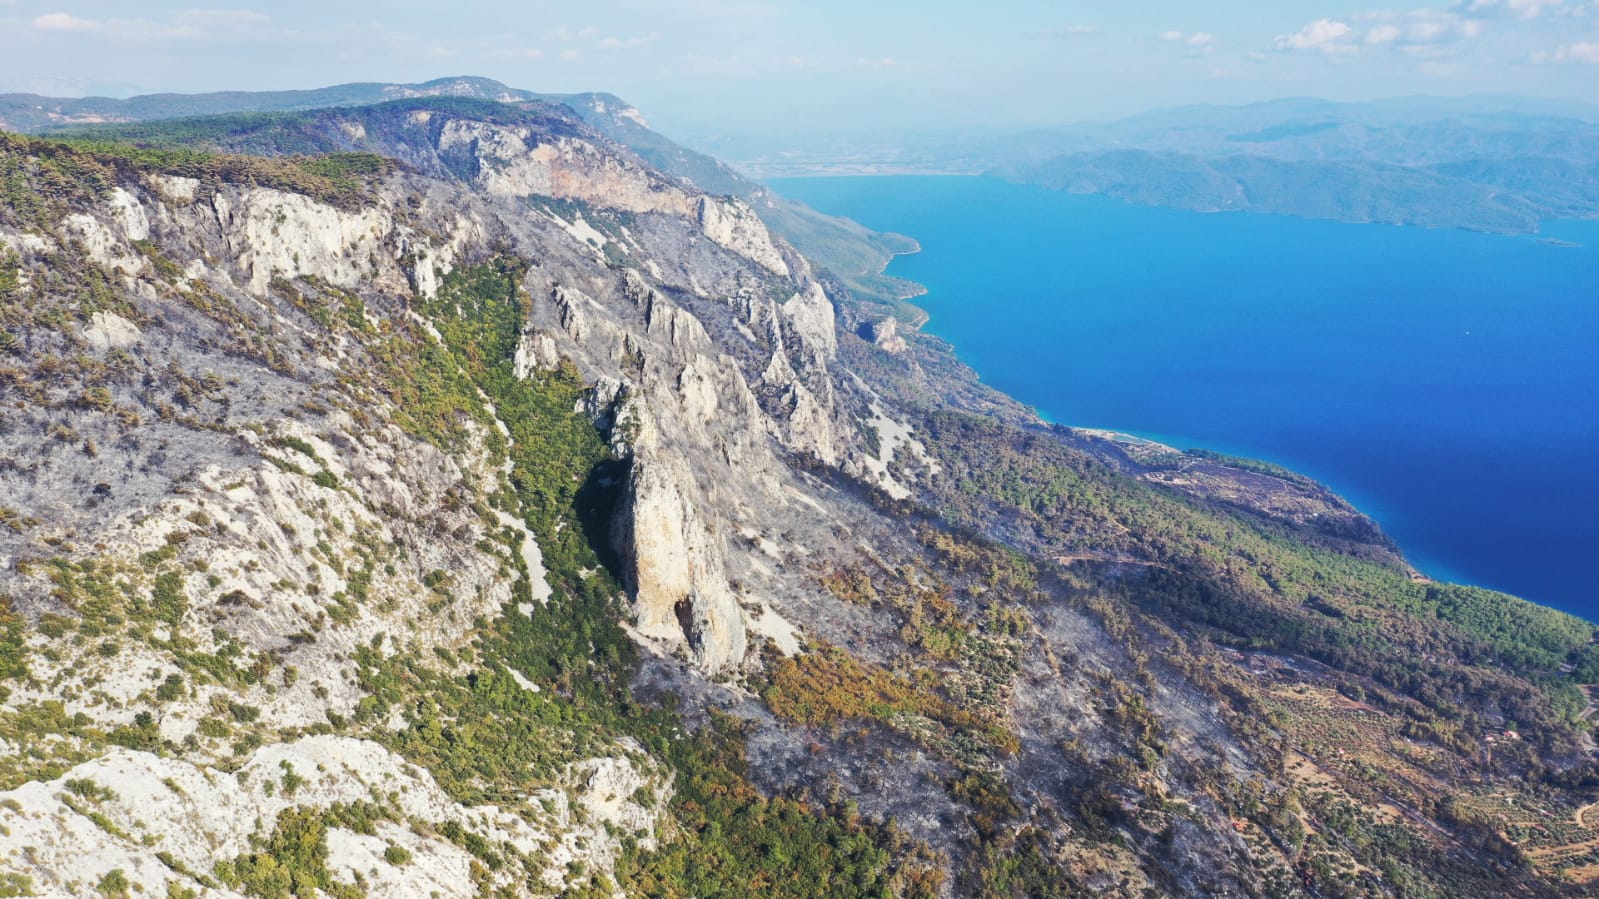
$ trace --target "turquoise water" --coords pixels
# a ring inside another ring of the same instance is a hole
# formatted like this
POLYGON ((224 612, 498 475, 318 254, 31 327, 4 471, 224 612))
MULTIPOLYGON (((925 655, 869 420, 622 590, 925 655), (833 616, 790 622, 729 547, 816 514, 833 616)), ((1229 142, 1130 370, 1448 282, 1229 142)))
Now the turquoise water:
POLYGON ((1599 223, 1555 223, 1542 235, 1582 246, 1557 245, 1539 239, 1238 214, 1213 215, 1134 206, 974 177, 780 179, 773 187, 825 211, 918 238, 924 252, 895 259, 889 272, 927 285, 928 330, 949 340, 984 380, 1062 423, 1119 430, 1278 462, 1325 481, 1377 519, 1416 565, 1431 576, 1494 587, 1599 620, 1599 342, 1599 223))

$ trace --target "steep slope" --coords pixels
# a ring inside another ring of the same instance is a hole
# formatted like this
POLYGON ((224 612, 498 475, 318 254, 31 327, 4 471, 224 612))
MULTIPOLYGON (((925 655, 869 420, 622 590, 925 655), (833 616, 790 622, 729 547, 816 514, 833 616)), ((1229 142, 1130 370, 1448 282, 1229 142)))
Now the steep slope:
MULTIPOLYGON (((148 122, 202 116, 243 113, 281 113, 382 103, 399 99, 447 97, 505 102, 540 102, 567 105, 588 125, 637 154, 654 168, 712 195, 737 197, 748 203, 767 225, 825 268, 830 269, 858 294, 877 299, 909 321, 915 319, 915 311, 896 302, 919 292, 918 286, 881 273, 892 255, 916 250, 916 242, 902 236, 872 232, 852 222, 828 216, 766 190, 718 160, 679 145, 650 129, 637 109, 611 94, 597 93, 550 95, 511 88, 494 80, 477 77, 451 77, 418 84, 357 83, 305 91, 261 92, 226 92, 198 95, 152 95, 120 100, 105 98, 65 99, 16 94, 0 95, 0 128, 28 133, 116 123, 148 122)), ((159 129, 142 133, 146 138, 165 131, 159 129)))
POLYGON ((741 175, 724 162, 682 146, 651 130, 638 110, 611 94, 544 95, 545 99, 570 105, 590 125, 621 145, 628 147, 657 169, 686 180, 708 193, 738 197, 751 205, 766 225, 807 257, 835 274, 858 299, 877 301, 911 323, 919 323, 920 311, 898 302, 919 295, 921 286, 882 273, 892 256, 919 250, 917 242, 902 235, 874 232, 850 220, 825 215, 797 201, 782 196, 741 175))
POLYGON ((1581 688, 1599 675, 1592 626, 1506 596, 1413 580, 1391 544, 1349 505, 1290 472, 1047 426, 984 388, 933 339, 897 331, 769 230, 742 199, 705 193, 596 131, 565 105, 433 99, 301 114, 185 122, 74 144, 0 135, 0 525, 0 877, 43 893, 369 894, 774 895, 1578 895, 1591 874, 1585 790, 1595 781, 1581 688))
MULTIPOLYGON (((797 257, 787 259, 736 203, 690 194, 607 147, 574 137, 570 120, 529 117, 560 150, 548 158, 523 148, 515 174, 484 181, 483 190, 385 172, 372 156, 272 165, 172 153, 101 156, 7 140, 6 296, 7 397, 21 404, 5 428, 7 621, 30 622, 8 647, 7 734, 14 800, 8 863, 42 887, 82 891, 117 873, 158 890, 165 881, 250 889, 270 879, 256 855, 286 827, 283 810, 323 810, 327 857, 308 874, 326 889, 344 865, 364 873, 374 831, 416 858, 415 878, 379 871, 370 886, 396 896, 447 881, 451 892, 607 877, 622 850, 649 849, 671 779, 632 737, 578 712, 630 653, 611 607, 623 578, 638 639, 718 672, 743 660, 747 627, 722 559, 733 507, 703 497, 756 484, 786 440, 841 463, 830 386, 805 387, 832 350, 831 310, 797 257), (723 346, 655 282, 606 255, 646 253, 655 242, 673 249, 657 276, 687 299, 728 308, 723 346), (591 340, 613 385, 602 400, 579 388, 570 361, 591 340), (565 341, 518 336, 528 289, 565 341), (471 736, 508 703, 533 704, 483 736, 505 759, 456 758, 491 751, 471 736), (609 421, 622 462, 572 406, 580 396, 609 421), (219 797, 184 785, 222 775, 244 788, 219 797), (146 817, 144 797, 173 807, 174 833, 146 817), (400 839, 372 821, 422 828, 428 840, 400 839), (112 770, 76 763, 127 746, 112 770), (604 530, 615 508, 620 567, 604 530), (558 195, 518 193, 521 178, 558 195)), ((516 135, 488 121, 416 122, 418 147, 450 155, 465 140, 496 165, 516 135)), ((776 481, 748 502, 786 502, 776 481)))

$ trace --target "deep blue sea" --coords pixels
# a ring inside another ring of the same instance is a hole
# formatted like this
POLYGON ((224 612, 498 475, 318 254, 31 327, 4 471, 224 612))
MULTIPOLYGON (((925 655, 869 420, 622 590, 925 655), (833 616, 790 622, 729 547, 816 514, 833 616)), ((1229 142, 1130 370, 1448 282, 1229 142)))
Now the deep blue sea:
POLYGON ((1372 515, 1429 576, 1497 588, 1599 621, 1599 222, 1550 223, 1539 238, 1326 222, 1252 214, 1202 214, 1053 192, 980 177, 851 177, 778 180, 774 188, 821 210, 917 238, 924 251, 894 260, 889 272, 927 285, 928 330, 948 340, 985 381, 1063 424, 1127 431, 1183 447, 1202 447, 1277 462, 1322 480, 1372 515))

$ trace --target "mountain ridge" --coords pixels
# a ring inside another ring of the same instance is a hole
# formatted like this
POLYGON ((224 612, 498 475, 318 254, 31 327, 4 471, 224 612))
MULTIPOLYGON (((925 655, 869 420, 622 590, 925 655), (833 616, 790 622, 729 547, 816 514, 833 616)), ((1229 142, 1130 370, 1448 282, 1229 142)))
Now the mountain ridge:
POLYGON ((977 381, 936 337, 889 328, 891 308, 817 267, 739 197, 708 193, 609 138, 568 107, 419 100, 263 120, 246 116, 127 139, 109 131, 65 140, 0 135, 0 378, 10 402, 0 440, 1 737, 0 875, 69 894, 206 890, 220 895, 560 893, 571 895, 1397 895, 1438 891, 1581 895, 1587 827, 1532 829, 1589 803, 1596 778, 1582 685, 1599 680, 1594 625, 1484 590, 1415 581, 1391 542, 1342 499, 1290 473, 1050 425, 977 381))
POLYGON ((429 97, 458 97, 503 102, 546 102, 566 105, 607 137, 640 154, 662 170, 692 182, 711 193, 739 196, 805 252, 823 258, 854 291, 877 298, 907 322, 916 320, 917 312, 899 302, 919 290, 916 286, 881 273, 893 253, 909 246, 902 235, 879 235, 773 194, 718 160, 678 145, 649 129, 636 108, 609 93, 542 94, 513 88, 488 78, 458 75, 416 84, 362 82, 304 91, 261 92, 233 91, 199 95, 155 94, 121 100, 106 98, 50 98, 18 94, 0 95, 0 128, 32 133, 101 125, 127 124, 240 113, 288 113, 429 97))
POLYGON ((798 140, 777 138, 708 143, 760 177, 839 174, 985 174, 1072 192, 1101 194, 1130 202, 1203 211, 1253 211, 1361 223, 1369 222, 1518 234, 1536 233, 1544 220, 1599 218, 1599 175, 1592 149, 1599 138, 1599 117, 1590 106, 1493 98, 1411 97, 1351 104, 1300 97, 1238 106, 1195 106, 1152 111, 1116 121, 1000 134, 863 135, 798 140))

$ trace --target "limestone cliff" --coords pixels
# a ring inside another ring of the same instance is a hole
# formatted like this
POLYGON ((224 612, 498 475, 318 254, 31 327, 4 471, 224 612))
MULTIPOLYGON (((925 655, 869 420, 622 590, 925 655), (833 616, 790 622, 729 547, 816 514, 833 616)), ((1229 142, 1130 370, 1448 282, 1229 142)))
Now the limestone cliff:
MULTIPOLYGON (((492 404, 458 420, 447 444, 429 440, 370 370, 375 352, 429 353, 446 339, 419 304, 440 294, 453 271, 507 250, 533 260, 519 289, 531 298, 514 372, 531 383, 564 363, 615 386, 586 402, 622 464, 612 530, 636 637, 713 675, 739 670, 751 639, 746 604, 769 632, 793 630, 730 575, 730 542, 795 487, 782 457, 791 445, 838 459, 850 450, 831 435, 849 413, 833 394, 831 304, 806 267, 737 202, 696 195, 594 137, 544 140, 527 131, 419 110, 404 125, 436 135, 418 145, 471 177, 431 179, 395 174, 353 208, 280 186, 226 184, 150 170, 123 177, 105 196, 77 199, 58 217, 0 229, 19 279, 9 300, 42 309, 63 300, 46 272, 73 257, 72 269, 106 273, 114 300, 58 334, 22 324, 27 344, 83 347, 94 366, 155 375, 110 378, 95 406, 72 414, 73 445, 50 433, 51 405, 27 405, 5 432, 7 509, 27 509, 27 521, 0 544, 9 609, 31 621, 109 619, 113 642, 31 656, 27 679, 6 691, 7 709, 53 706, 62 714, 184 748, 173 760, 130 748, 17 791, 9 862, 39 886, 77 893, 118 872, 151 891, 207 883, 212 860, 246 856, 286 808, 332 808, 382 793, 386 819, 434 828, 449 823, 512 845, 553 886, 566 882, 574 865, 602 872, 614 864, 621 834, 651 846, 670 781, 636 748, 567 763, 578 774, 518 799, 535 814, 455 805, 428 777, 371 740, 290 735, 370 718, 372 667, 394 660, 466 653, 481 622, 550 597, 539 540, 501 498, 515 476, 511 433, 492 404), (98 829, 81 806, 55 798, 65 782, 100 796, 98 829), (724 333, 714 338, 694 309, 719 309, 724 333), (613 268, 605 250, 641 260, 644 267, 613 268), (638 790, 653 791, 652 812, 630 804, 638 790), (263 747, 239 758, 239 730, 263 747), (762 399, 747 379, 788 396, 762 399), (528 199, 578 204, 528 210, 528 199), (761 374, 791 353, 779 379, 761 374)), ((386 824, 373 833, 329 830, 328 876, 386 895, 473 892, 460 839, 413 838, 386 824), (392 845, 425 862, 396 869, 370 861, 392 845)), ((343 125, 342 139, 370 140, 380 129, 343 125)), ((390 707, 383 726, 405 729, 407 713, 390 707)))

